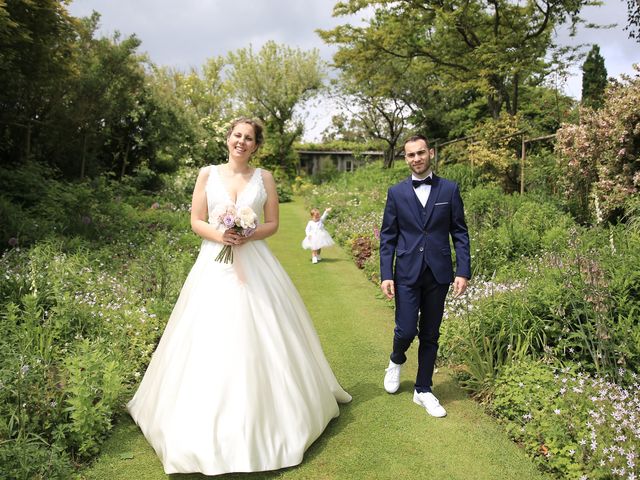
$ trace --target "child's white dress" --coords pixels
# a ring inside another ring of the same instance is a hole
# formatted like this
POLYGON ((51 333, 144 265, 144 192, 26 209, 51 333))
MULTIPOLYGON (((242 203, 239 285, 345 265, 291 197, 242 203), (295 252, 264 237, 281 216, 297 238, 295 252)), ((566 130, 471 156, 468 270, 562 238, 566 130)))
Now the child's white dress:
POLYGON ((329 214, 326 210, 318 221, 310 220, 307 225, 305 230, 306 236, 302 243, 302 247, 305 249, 317 250, 334 245, 334 241, 324 227, 324 222, 329 214))

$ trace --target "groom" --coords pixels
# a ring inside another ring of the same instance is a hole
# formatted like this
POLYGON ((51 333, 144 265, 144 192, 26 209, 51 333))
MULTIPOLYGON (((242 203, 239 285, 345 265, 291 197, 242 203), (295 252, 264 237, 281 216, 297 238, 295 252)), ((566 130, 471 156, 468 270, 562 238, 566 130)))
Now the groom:
POLYGON ((425 136, 417 135, 407 139, 404 144, 405 160, 412 173, 411 177, 389 188, 380 235, 381 290, 390 299, 395 298, 395 326, 392 352, 384 380, 384 388, 389 393, 395 393, 399 389, 401 368, 406 360, 406 352, 416 335, 419 339, 418 356, 418 369, 413 400, 434 417, 443 417, 447 414, 431 390, 434 367, 438 347, 439 331, 449 285, 453 282, 454 295, 461 295, 466 289, 468 280, 471 276, 469 239, 462 202, 457 184, 433 174, 430 163, 433 153, 425 136), (456 271, 454 276, 449 238, 451 237, 456 255, 456 271))

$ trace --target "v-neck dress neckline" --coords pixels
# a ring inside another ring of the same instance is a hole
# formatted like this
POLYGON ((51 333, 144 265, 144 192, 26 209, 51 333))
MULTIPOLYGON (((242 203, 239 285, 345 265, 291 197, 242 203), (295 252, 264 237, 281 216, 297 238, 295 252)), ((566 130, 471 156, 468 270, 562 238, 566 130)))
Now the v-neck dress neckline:
POLYGON ((259 168, 255 167, 250 179, 243 188, 236 193, 236 197, 234 201, 230 194, 228 189, 219 170, 220 165, 216 165, 215 168, 216 173, 221 186, 230 202, 235 205, 237 204, 239 200, 243 193, 248 190, 255 178, 257 173, 261 169, 259 168))

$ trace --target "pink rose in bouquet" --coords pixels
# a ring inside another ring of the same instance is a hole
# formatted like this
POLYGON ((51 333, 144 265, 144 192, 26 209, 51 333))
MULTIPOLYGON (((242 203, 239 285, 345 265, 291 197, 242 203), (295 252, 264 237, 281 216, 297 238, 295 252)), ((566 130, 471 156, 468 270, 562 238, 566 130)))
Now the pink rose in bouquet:
MULTIPOLYGON (((244 206, 237 208, 232 204, 227 205, 219 205, 215 207, 210 223, 217 227, 222 225, 227 229, 232 229, 243 236, 248 237, 254 233, 257 225, 258 218, 255 212, 249 206, 244 206)), ((231 245, 224 245, 220 252, 215 259, 215 261, 226 263, 233 263, 233 250, 231 245)))

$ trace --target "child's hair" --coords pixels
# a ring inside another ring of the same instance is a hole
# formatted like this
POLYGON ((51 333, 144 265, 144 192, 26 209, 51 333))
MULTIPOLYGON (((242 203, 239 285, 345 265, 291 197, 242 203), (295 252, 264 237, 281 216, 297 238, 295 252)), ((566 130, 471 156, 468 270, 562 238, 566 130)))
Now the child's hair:
POLYGON ((315 215, 319 215, 320 213, 319 209, 315 208, 312 208, 310 211, 310 216, 313 217, 315 215))

